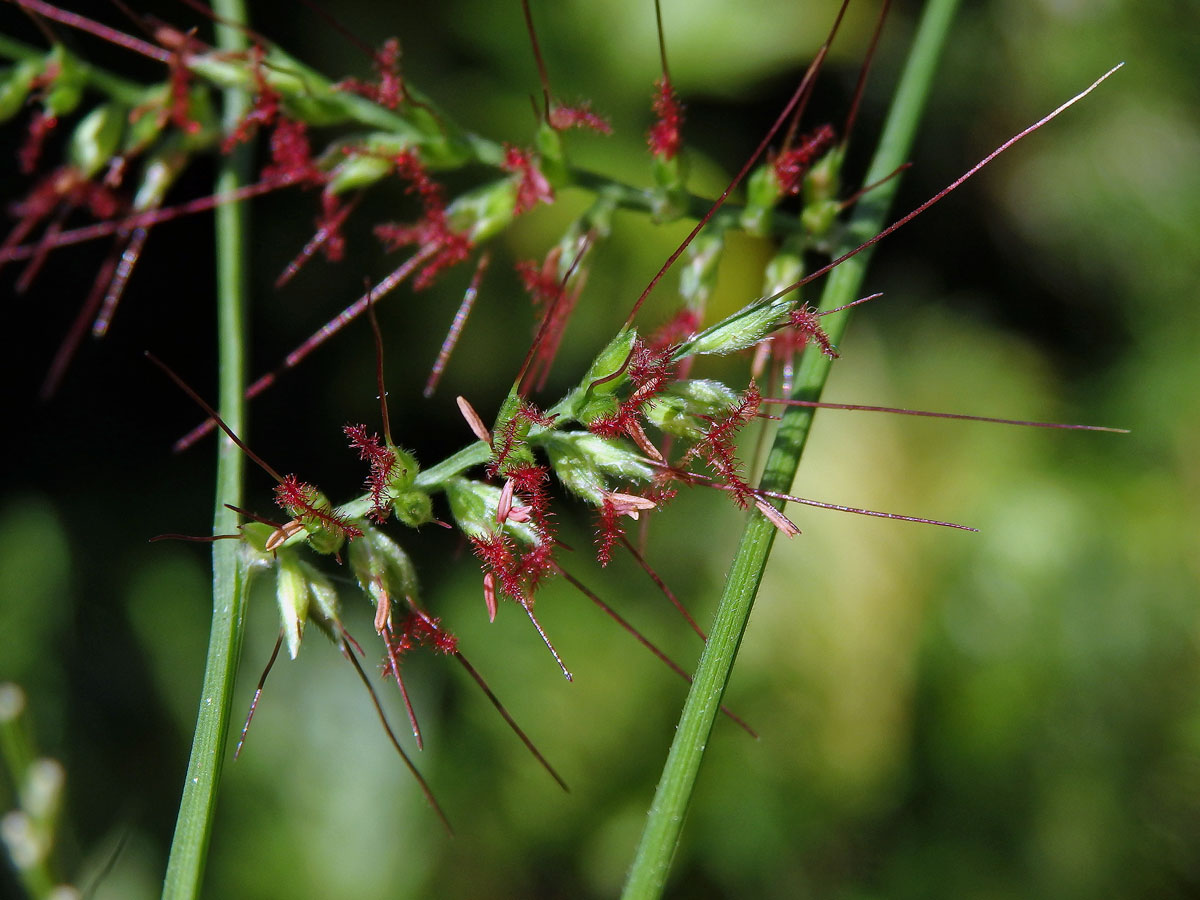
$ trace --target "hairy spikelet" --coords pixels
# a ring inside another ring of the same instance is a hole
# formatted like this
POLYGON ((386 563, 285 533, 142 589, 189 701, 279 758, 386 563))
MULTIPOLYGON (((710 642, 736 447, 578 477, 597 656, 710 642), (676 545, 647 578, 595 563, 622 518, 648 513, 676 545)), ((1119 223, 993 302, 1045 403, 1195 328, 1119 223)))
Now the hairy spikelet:
POLYGON ((718 418, 710 418, 710 425, 701 439, 688 451, 683 460, 684 465, 698 455, 715 472, 719 481, 729 487, 732 496, 739 506, 745 508, 753 491, 743 474, 736 456, 736 437, 738 432, 757 415, 761 400, 760 392, 752 381, 741 399, 718 418))
POLYGON ((372 503, 371 517, 380 525, 386 521, 391 512, 388 485, 395 471, 397 460, 395 451, 383 444, 377 435, 367 433, 365 425, 346 425, 343 430, 353 448, 359 451, 360 459, 369 463, 370 469, 365 485, 370 494, 372 503))
POLYGON ((682 105, 668 77, 664 75, 655 81, 656 92, 651 106, 657 118, 647 136, 647 141, 652 154, 665 160, 670 160, 676 156, 681 146, 682 141, 681 130, 684 118, 682 105))
POLYGON ((336 513, 328 503, 320 500, 320 493, 314 486, 301 482, 293 475, 288 475, 275 489, 277 504, 295 518, 300 520, 310 531, 325 531, 338 535, 347 540, 363 536, 363 532, 344 517, 336 513))

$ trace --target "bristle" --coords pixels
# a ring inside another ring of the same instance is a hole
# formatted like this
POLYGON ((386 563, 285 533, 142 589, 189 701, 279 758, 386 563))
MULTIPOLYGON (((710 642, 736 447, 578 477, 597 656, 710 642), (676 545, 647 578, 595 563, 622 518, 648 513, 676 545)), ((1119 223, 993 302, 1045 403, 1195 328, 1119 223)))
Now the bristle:
POLYGON ((243 725, 233 756, 235 760, 239 757, 247 736, 253 718, 263 691, 268 676, 276 660, 284 638, 282 629, 278 636, 271 654, 262 672, 243 725))

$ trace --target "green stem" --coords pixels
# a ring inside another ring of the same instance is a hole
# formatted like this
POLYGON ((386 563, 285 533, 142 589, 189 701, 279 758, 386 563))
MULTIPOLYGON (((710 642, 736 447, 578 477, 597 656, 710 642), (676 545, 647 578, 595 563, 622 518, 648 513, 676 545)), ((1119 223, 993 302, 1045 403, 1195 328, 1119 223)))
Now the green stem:
MULTIPOLYGON (((751 515, 732 564, 713 628, 694 677, 624 891, 625 899, 661 897, 700 766, 775 535, 776 528, 762 515, 751 515)), ((906 160, 958 0, 930 0, 926 7, 870 169, 863 182, 869 184, 887 176, 906 160)), ((760 484, 768 490, 787 491, 794 477, 811 427, 813 409, 793 407, 782 418, 760 484)), ((848 229, 847 245, 834 253, 840 255, 881 230, 899 179, 892 179, 863 198, 857 205, 848 229)), ((821 308, 832 309, 857 297, 871 250, 866 250, 833 270, 822 294, 821 308)), ((815 400, 819 398, 830 369, 830 361, 811 346, 802 359, 792 397, 815 400)), ((839 340, 848 322, 849 311, 822 319, 832 340, 839 340)))
POLYGON ((448 479, 471 467, 488 461, 492 455, 492 447, 481 441, 477 441, 460 450, 436 465, 420 472, 415 479, 416 486, 426 490, 432 490, 438 488, 448 479))
MULTIPOLYGON (((212 828, 243 633, 246 583, 239 566, 238 542, 216 541, 213 551, 213 614, 203 686, 193 743, 163 888, 163 898, 181 900, 199 895, 212 828)), ((244 204, 229 203, 216 207, 219 412, 234 433, 245 433, 245 375, 247 268, 247 222, 244 204)), ((219 440, 214 526, 214 534, 236 531, 237 517, 225 504, 241 505, 244 458, 234 444, 223 436, 219 440)), ((249 146, 243 145, 223 161, 217 177, 216 193, 227 193, 250 181, 249 146)), ((250 105, 246 91, 233 87, 223 92, 225 131, 231 131, 250 105)), ((217 44, 224 52, 235 53, 246 50, 245 33, 233 24, 216 25, 217 44)), ((242 23, 246 18, 242 0, 215 0, 213 7, 218 23, 242 23)))
MULTIPOLYGON (((640 212, 655 213, 661 204, 661 198, 656 191, 625 184, 608 176, 567 164, 566 169, 567 185, 581 188, 597 195, 605 195, 621 208, 640 212)), ((799 233, 802 227, 797 217, 783 212, 771 211, 765 226, 773 235, 784 237, 799 233)), ((680 218, 700 219, 709 213, 714 203, 713 199, 684 192, 681 198, 680 218)), ((736 203, 726 202, 710 221, 713 226, 722 225, 733 228, 740 228, 745 207, 736 203)))
MULTIPOLYGON (((121 77, 79 59, 75 60, 84 83, 131 107, 145 102, 148 90, 145 86, 121 77)), ((46 56, 46 51, 1 34, 0 35, 0 58, 17 61, 30 60, 43 60, 46 56)))

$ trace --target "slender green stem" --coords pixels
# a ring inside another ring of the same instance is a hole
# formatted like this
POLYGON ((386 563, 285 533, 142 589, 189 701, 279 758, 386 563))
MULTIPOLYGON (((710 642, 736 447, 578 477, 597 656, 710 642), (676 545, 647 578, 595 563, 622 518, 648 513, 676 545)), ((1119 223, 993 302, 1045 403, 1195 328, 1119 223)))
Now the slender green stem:
MULTIPOLYGON (((662 201, 656 191, 625 184, 608 176, 568 164, 565 168, 567 183, 599 195, 605 195, 621 208, 643 212, 656 213, 662 201)), ((700 219, 709 213, 714 204, 713 199, 684 192, 681 196, 680 218, 700 219)), ((773 210, 767 218, 765 226, 773 235, 786 236, 799 233, 802 227, 796 216, 773 210)), ((739 228, 745 207, 736 203, 726 202, 711 220, 711 225, 739 228)))
MULTIPOLYGON (((81 78, 85 83, 119 101, 131 106, 135 106, 146 101, 147 88, 143 85, 121 77, 81 60, 77 59, 75 63, 81 78)), ((46 58, 46 51, 1 34, 0 35, 0 58, 17 61, 24 60, 40 60, 46 58)))
POLYGON ((427 490, 437 488, 449 478, 475 465, 479 465, 490 460, 493 449, 483 441, 476 441, 458 451, 446 459, 432 467, 421 471, 415 479, 416 486, 427 490))
MULTIPOLYGON (((181 900, 199 895, 210 838, 229 725, 233 688, 239 662, 244 622, 245 579, 239 568, 238 542, 216 541, 213 553, 213 614, 207 660, 194 739, 163 888, 163 898, 181 900)), ((247 268, 247 224, 244 204, 221 204, 216 211, 217 291, 219 365, 219 412, 236 434, 245 432, 245 375, 247 268)), ((218 461, 214 524, 214 534, 229 533, 237 528, 236 516, 225 504, 241 505, 244 458, 232 442, 223 436, 218 443, 218 461)), ((223 161, 216 182, 217 194, 229 192, 250 181, 250 159, 245 144, 223 161)), ((232 130, 250 103, 244 89, 225 89, 223 114, 226 131, 232 130)), ((234 25, 216 25, 218 47, 229 53, 245 50, 245 34, 234 25)), ((213 7, 218 22, 237 23, 246 21, 242 0, 215 0, 213 7)))
MULTIPOLYGON (((762 515, 751 515, 731 567, 717 616, 694 677, 624 891, 623 898, 656 898, 662 894, 701 762, 774 539, 775 527, 762 515)), ((884 178, 906 160, 958 0, 930 0, 925 10, 870 169, 863 181, 868 184, 884 178)), ((791 407, 782 419, 763 474, 762 488, 786 492, 793 479, 810 430, 814 409, 791 407)), ((880 230, 898 182, 894 178, 864 197, 857 206, 848 230, 847 245, 836 253, 840 256, 880 230)), ((867 262, 869 249, 837 267, 825 285, 821 305, 824 310, 840 306, 857 297, 867 262)), ((829 373, 830 361, 810 347, 802 359, 793 396, 800 399, 818 399, 829 373)), ((823 323, 834 342, 844 333, 848 320, 848 311, 824 318, 823 323)))
MULTIPOLYGON (((502 167, 505 153, 503 145, 462 128, 409 83, 408 90, 437 115, 437 131, 425 132, 409 119, 366 98, 335 89, 327 78, 288 58, 285 64, 265 68, 269 79, 289 96, 299 95, 301 86, 310 100, 319 101, 320 114, 339 122, 345 121, 376 128, 418 146, 434 140, 439 145, 432 158, 444 167, 462 166, 471 161, 493 167, 502 167)), ((567 164, 563 169, 564 186, 574 186, 611 199, 620 208, 658 214, 662 201, 657 192, 618 181, 608 176, 567 164)), ((190 59, 193 73, 222 89, 253 90, 254 78, 251 66, 242 57, 231 57, 222 50, 190 59)), ((88 85, 133 108, 148 101, 160 86, 138 84, 80 60, 76 64, 88 85)), ((0 59, 41 60, 47 52, 0 34, 0 59)), ((772 234, 785 236, 799 232, 801 226, 797 217, 773 210, 765 222, 772 234)), ((714 202, 709 198, 683 193, 679 215, 699 219, 708 214, 714 202)), ((713 219, 713 227, 739 227, 744 208, 735 203, 726 203, 713 219)), ((122 224, 128 228, 141 223, 135 218, 122 224)), ((274 50, 276 56, 283 58, 282 51, 274 50)))

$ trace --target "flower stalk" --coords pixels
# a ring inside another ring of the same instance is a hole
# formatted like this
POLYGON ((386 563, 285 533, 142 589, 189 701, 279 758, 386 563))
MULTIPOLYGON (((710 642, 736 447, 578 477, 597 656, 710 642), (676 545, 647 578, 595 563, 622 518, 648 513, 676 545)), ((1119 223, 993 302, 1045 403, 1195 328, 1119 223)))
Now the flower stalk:
MULTIPOLYGON (((200 704, 188 767, 163 887, 163 900, 188 900, 199 895, 210 840, 229 729, 233 690, 239 663, 245 618, 246 578, 239 563, 239 543, 217 540, 213 546, 213 613, 200 704)), ((246 307, 248 287, 247 210, 245 203, 220 204, 215 215, 216 233, 219 398, 219 414, 235 433, 245 433, 245 359, 248 340, 246 307)), ((244 455, 231 439, 222 434, 218 440, 214 535, 226 534, 237 529, 238 517, 229 507, 242 505, 244 455)), ((247 20, 243 0, 214 0, 217 46, 229 54, 246 51, 246 33, 237 25, 247 20)), ((236 190, 251 181, 249 145, 243 144, 221 160, 216 183, 217 195, 236 190)), ((223 121, 227 132, 235 128, 249 107, 250 99, 245 88, 234 86, 223 90, 223 121)))

